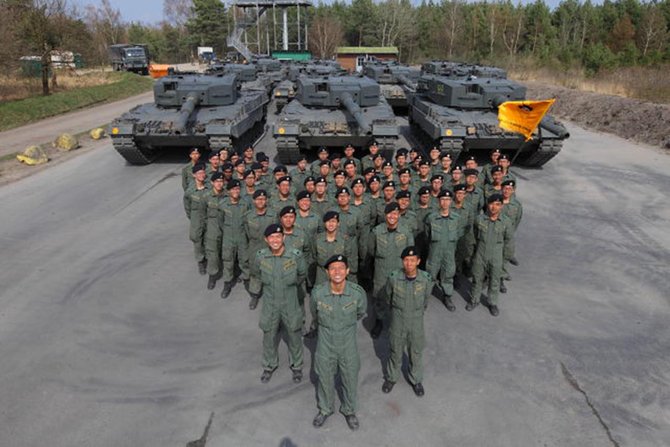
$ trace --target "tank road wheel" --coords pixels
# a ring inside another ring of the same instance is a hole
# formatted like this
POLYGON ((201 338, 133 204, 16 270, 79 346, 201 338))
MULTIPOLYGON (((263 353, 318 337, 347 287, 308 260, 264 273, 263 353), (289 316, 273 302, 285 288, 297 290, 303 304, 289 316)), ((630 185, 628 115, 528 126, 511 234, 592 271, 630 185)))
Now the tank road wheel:
POLYGON ((463 141, 459 139, 452 139, 444 138, 440 140, 439 148, 441 152, 446 152, 450 154, 452 160, 456 163, 463 149, 463 141))
POLYGON ((137 147, 132 137, 116 137, 112 139, 112 144, 119 154, 129 163, 133 165, 146 165, 151 163, 155 159, 156 155, 154 151, 148 148, 137 147))
POLYGON ((300 152, 297 137, 278 137, 276 143, 278 158, 281 163, 286 165, 289 164, 296 164, 300 156, 300 152))
POLYGON ((543 140, 536 149, 520 155, 518 160, 518 164, 527 167, 537 168, 542 166, 558 154, 562 148, 563 142, 562 140, 543 140))

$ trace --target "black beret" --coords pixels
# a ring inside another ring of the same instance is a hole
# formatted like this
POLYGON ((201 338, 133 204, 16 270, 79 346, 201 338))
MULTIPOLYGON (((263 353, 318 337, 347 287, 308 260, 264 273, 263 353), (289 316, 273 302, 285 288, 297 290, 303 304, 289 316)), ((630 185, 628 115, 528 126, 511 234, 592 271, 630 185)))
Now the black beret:
POLYGON ((421 160, 419 164, 421 166, 425 165, 426 166, 430 166, 430 161, 428 160, 421 160))
POLYGON ((454 191, 454 192, 461 191, 466 191, 467 187, 465 184, 458 184, 453 187, 454 191))
POLYGON ((393 164, 389 161, 385 161, 382 165, 383 168, 388 167, 393 167, 393 164))
POLYGON ((502 182, 502 184, 503 188, 505 186, 510 186, 515 187, 516 185, 516 181, 511 179, 509 179, 502 182))
POLYGON ((440 158, 447 158, 452 159, 452 157, 450 153, 445 151, 440 154, 440 158))
POLYGON ((213 151, 209 153, 208 158, 209 159, 214 158, 219 156, 219 153, 217 151, 213 151))
POLYGON ((280 211, 279 216, 282 217, 287 214, 296 214, 296 211, 294 206, 284 206, 280 211))
POLYGON ((438 198, 442 198, 446 197, 453 198, 453 194, 451 190, 447 189, 442 189, 438 194, 438 198))
POLYGON ((375 146, 377 145, 377 141, 376 140, 372 140, 369 144, 369 146, 375 146))
POLYGON ((344 162, 343 166, 345 167, 349 165, 354 165, 355 167, 355 161, 352 159, 348 159, 344 162))
POLYGON ((415 148, 411 148, 409 152, 412 153, 416 153, 419 151, 415 148))
POLYGON ((237 160, 233 163, 235 167, 242 165, 244 165, 245 164, 243 159, 239 159, 237 160))
POLYGON ((263 162, 269 162, 270 160, 270 159, 267 155, 263 154, 262 156, 257 156, 257 160, 262 163, 263 162))
POLYGON ((312 176, 307 176, 302 184, 305 185, 309 182, 315 182, 315 178, 312 176))
POLYGON ((476 157, 473 155, 469 156, 466 159, 466 161, 472 160, 470 161, 476 161, 476 157))
POLYGON ((224 163, 221 168, 223 172, 224 171, 229 171, 233 169, 233 165, 232 164, 227 162, 228 163, 224 163))
POLYGON ((327 160, 321 160, 319 163, 319 167, 326 165, 326 166, 330 166, 330 162, 327 160))
POLYGON ((304 160, 305 162, 307 159, 306 155, 300 154, 296 160, 296 162, 299 162, 304 160))
POLYGON ((345 194, 350 195, 350 192, 348 188, 346 187, 342 187, 337 189, 335 195, 336 197, 340 195, 341 194, 345 194))
POLYGON ((491 152, 491 154, 497 153, 500 154, 500 149, 493 149, 491 152))
POLYGON ((236 187, 240 187, 241 186, 240 181, 236 179, 233 179, 229 181, 226 187, 227 190, 230 190, 236 187))
POLYGON ((434 150, 439 150, 437 151, 441 150, 435 146, 432 146, 430 150, 432 152, 434 150))
POLYGON ((399 210, 399 206, 397 202, 392 202, 388 204, 387 204, 384 209, 384 213, 387 214, 397 210, 399 210))
POLYGON ((332 153, 329 158, 330 158, 331 161, 338 160, 338 162, 341 158, 341 154, 336 152, 334 153, 332 153))
POLYGON ((398 171, 399 176, 400 175, 410 173, 411 175, 411 170, 408 168, 403 168, 398 171))
POLYGON ((503 170, 501 166, 499 166, 495 165, 497 166, 492 166, 490 171, 492 175, 495 172, 502 172, 502 170, 503 170))
POLYGON ((278 185, 285 181, 291 182, 292 180, 290 176, 286 175, 281 177, 276 181, 277 186, 278 185))
POLYGON ((262 169, 262 165, 260 163, 256 162, 255 162, 251 164, 251 169, 255 170, 259 170, 262 169))
POLYGON ((192 169, 192 173, 195 173, 202 170, 206 170, 206 168, 204 164, 199 163, 195 165, 194 165, 192 169))
POLYGON ((444 176, 441 174, 436 174, 432 176, 430 180, 431 182, 438 179, 442 181, 444 181, 444 176))
POLYGON ((405 198, 409 199, 411 196, 411 195, 410 191, 398 191, 396 195, 396 200, 402 199, 405 198))
POLYGON ((327 148, 322 146, 318 149, 317 153, 328 153, 328 152, 327 148))
POLYGON ((264 236, 267 237, 273 234, 279 233, 283 234, 283 228, 278 224, 271 224, 266 227, 266 228, 264 232, 264 236))
POLYGON ((309 192, 305 190, 302 190, 296 194, 296 200, 299 201, 306 198, 311 198, 311 196, 309 192))
POLYGON ((378 153, 373 156, 373 160, 375 160, 383 158, 381 154, 378 153))
POLYGON ((419 253, 415 246, 406 246, 408 247, 404 248, 401 254, 401 258, 404 259, 405 257, 412 256, 419 256, 419 253))
POLYGON ((277 165, 273 170, 273 173, 281 173, 279 172, 287 173, 287 169, 285 166, 281 165, 277 165))
POLYGON ((355 149, 351 144, 349 144, 345 147, 345 151, 347 149, 352 149, 356 150, 355 149))
POLYGON ((353 179, 351 183, 352 188, 355 185, 365 185, 365 180, 362 178, 358 177, 354 179, 353 179))
POLYGON ((333 175, 334 177, 339 176, 346 176, 346 174, 343 170, 339 169, 336 171, 335 171, 333 175))
POLYGON ((487 203, 498 202, 502 202, 503 200, 502 194, 496 193, 488 197, 487 202, 487 203))
POLYGON ((254 148, 252 146, 248 146, 242 151, 246 152, 248 150, 252 150, 253 152, 254 148))
POLYGON ((463 170, 461 166, 459 165, 457 165, 452 167, 452 172, 457 170, 462 172, 463 170))
POLYGON ((217 172, 212 173, 211 177, 211 181, 214 182, 214 181, 223 179, 223 173, 217 171, 217 172))
POLYGON ((427 186, 423 186, 420 188, 419 189, 417 194, 420 195, 429 194, 430 192, 430 188, 427 186))
POLYGON ((255 177, 255 173, 253 169, 246 169, 243 175, 244 179, 250 175, 254 175, 255 177))
POLYGON ((197 147, 193 147, 192 149, 191 147, 190 153, 196 152, 200 153, 200 149, 197 147))
POLYGON ((509 160, 509 157, 505 154, 501 154, 499 158, 499 160, 509 160))
POLYGON ((363 174, 366 175, 370 173, 375 173, 376 171, 374 167, 368 167, 364 169, 363 174))
POLYGON ((260 152, 257 152, 255 157, 256 157, 257 162, 259 162, 261 161, 265 158, 267 158, 266 154, 262 151, 258 151, 260 152))
POLYGON ((408 150, 405 148, 402 148, 398 149, 395 156, 396 156, 396 159, 399 156, 405 156, 408 154, 408 150))
POLYGON ((477 176, 479 175, 479 171, 475 169, 465 169, 463 172, 465 176, 469 176, 472 175, 477 176))
POLYGON ((348 262, 346 256, 342 255, 332 255, 324 264, 324 268, 328 268, 330 264, 334 263, 335 262, 342 262, 346 264, 348 267, 348 262))
POLYGON ((368 185, 369 185, 374 182, 380 182, 380 180, 379 176, 375 175, 373 175, 368 181, 368 185))
POLYGON ((338 220, 339 222, 339 213, 335 211, 332 210, 325 212, 322 218, 322 219, 324 223, 334 218, 338 220))
POLYGON ((256 190, 253 194, 253 199, 255 199, 259 197, 267 197, 267 192, 263 189, 258 189, 260 190, 256 190))
POLYGON ((319 178, 316 178, 315 182, 316 184, 321 183, 327 183, 327 182, 326 178, 322 177, 317 177, 319 178))
POLYGON ((381 189, 386 189, 388 187, 395 188, 396 186, 395 182, 391 180, 392 181, 387 181, 383 184, 383 188, 381 189))

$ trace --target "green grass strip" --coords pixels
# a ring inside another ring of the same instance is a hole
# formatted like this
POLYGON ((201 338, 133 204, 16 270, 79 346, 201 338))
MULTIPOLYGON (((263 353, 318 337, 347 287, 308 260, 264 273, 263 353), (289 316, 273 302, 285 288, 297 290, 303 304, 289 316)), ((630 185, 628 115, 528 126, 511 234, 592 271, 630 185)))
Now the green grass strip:
POLYGON ((110 73, 110 76, 118 77, 119 81, 109 84, 87 87, 60 92, 47 96, 37 96, 24 99, 0 104, 0 131, 4 131, 37 121, 49 117, 65 113, 96 104, 119 100, 151 90, 153 79, 130 73, 110 73))

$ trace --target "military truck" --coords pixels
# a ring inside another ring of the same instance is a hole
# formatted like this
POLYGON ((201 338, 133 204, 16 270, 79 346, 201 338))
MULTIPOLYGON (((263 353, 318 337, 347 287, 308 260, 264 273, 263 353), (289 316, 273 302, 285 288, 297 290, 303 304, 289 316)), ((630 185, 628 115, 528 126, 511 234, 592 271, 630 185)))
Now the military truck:
POLYGON ((395 63, 384 63, 377 62, 373 63, 366 63, 363 69, 363 74, 379 83, 383 95, 389 104, 397 111, 402 112, 406 111, 409 104, 408 96, 415 91, 417 82, 421 74, 419 69, 395 63))
POLYGON ((172 74, 157 80, 154 85, 154 102, 137 106, 112 122, 110 135, 114 147, 130 164, 150 164, 160 151, 171 148, 196 147, 212 150, 228 147, 240 150, 250 144, 262 133, 268 99, 265 89, 243 90, 237 73, 213 75, 199 74, 172 74))
POLYGON ((114 71, 128 71, 148 75, 149 71, 149 63, 150 59, 147 45, 143 44, 118 44, 108 46, 108 54, 114 71))
POLYGON ((476 65, 457 62, 435 60, 422 63, 421 74, 431 74, 444 76, 452 78, 481 77, 503 79, 507 79, 507 74, 505 70, 497 67, 476 65))
POLYGON ((442 150, 450 153, 455 160, 463 153, 487 152, 496 148, 509 153, 516 163, 536 167, 542 166, 561 150, 563 140, 570 136, 565 127, 549 116, 545 116, 536 130, 532 139, 526 142, 521 134, 505 131, 499 127, 497 109, 499 105, 506 101, 526 100, 526 87, 509 80, 492 78, 477 78, 453 79, 444 76, 424 75, 419 80, 416 93, 411 97, 409 120, 418 136, 427 147, 435 146, 442 150))
POLYGON ((302 76, 298 78, 295 99, 285 106, 274 125, 273 134, 276 140, 279 160, 283 163, 293 163, 297 161, 301 149, 307 151, 320 146, 343 147, 349 144, 363 148, 375 139, 380 148, 387 156, 392 154, 399 132, 395 117, 390 106, 381 94, 379 84, 368 78, 351 76, 312 78, 302 76))

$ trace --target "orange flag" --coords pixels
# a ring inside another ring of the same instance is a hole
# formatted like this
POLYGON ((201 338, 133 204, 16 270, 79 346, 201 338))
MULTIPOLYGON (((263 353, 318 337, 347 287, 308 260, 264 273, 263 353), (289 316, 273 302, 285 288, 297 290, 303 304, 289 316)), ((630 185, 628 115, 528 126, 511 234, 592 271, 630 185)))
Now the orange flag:
POLYGON ((531 138, 532 134, 548 110, 555 101, 555 98, 550 100, 530 101, 508 101, 501 104, 498 108, 498 113, 499 125, 502 129, 523 134, 527 141, 531 138))

